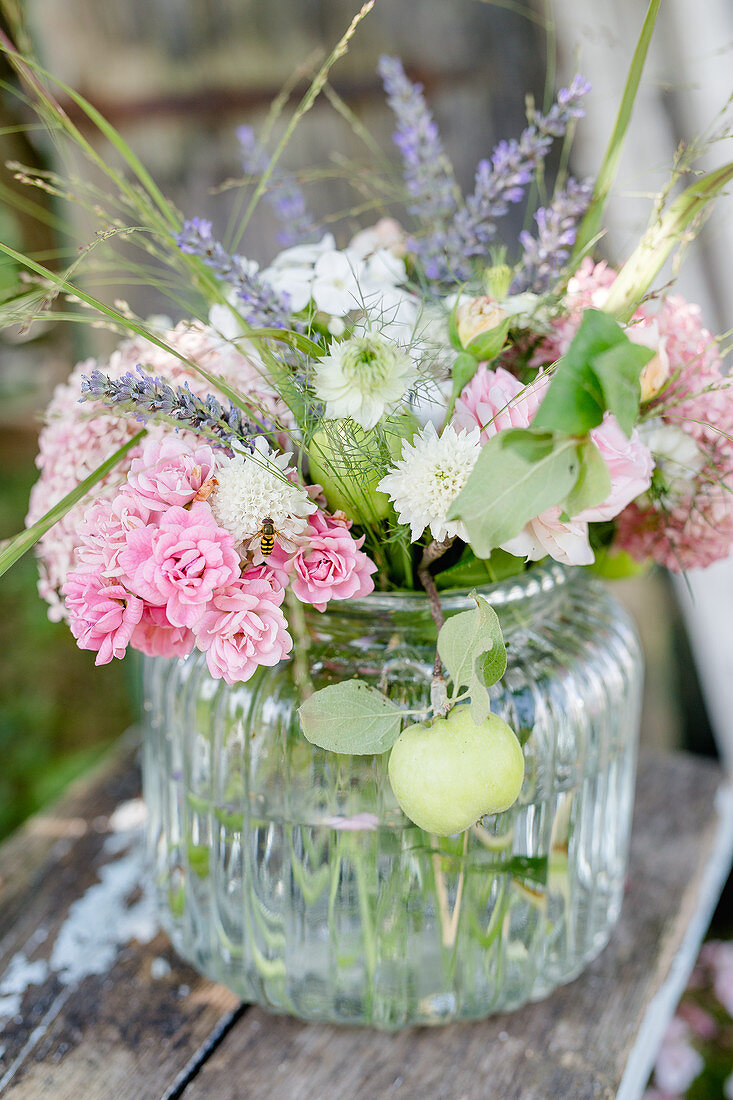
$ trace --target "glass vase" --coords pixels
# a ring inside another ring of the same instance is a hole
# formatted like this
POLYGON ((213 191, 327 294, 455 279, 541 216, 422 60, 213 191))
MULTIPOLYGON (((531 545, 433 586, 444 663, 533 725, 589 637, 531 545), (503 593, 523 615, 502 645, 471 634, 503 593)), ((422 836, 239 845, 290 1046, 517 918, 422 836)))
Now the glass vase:
MULTIPOLYGON (((439 839, 418 829, 399 811, 387 777, 388 756, 339 756, 313 747, 302 736, 297 713, 303 683, 319 688, 358 675, 410 710, 428 702, 436 632, 423 594, 392 593, 332 604, 323 615, 303 606, 295 659, 257 672, 249 682, 232 688, 211 678, 201 653, 182 661, 146 660, 144 783, 162 923, 183 958, 248 1001, 308 1020, 370 1025, 386 1029, 483 1017, 539 998, 578 975, 607 943, 622 901, 632 807, 643 660, 634 629, 605 586, 581 570, 566 570, 553 563, 481 590, 500 616, 508 651, 508 672, 492 690, 492 708, 513 726, 523 746, 527 771, 519 800, 509 812, 485 817, 460 836, 439 839)), ((443 594, 445 616, 473 606, 467 591, 443 594)))

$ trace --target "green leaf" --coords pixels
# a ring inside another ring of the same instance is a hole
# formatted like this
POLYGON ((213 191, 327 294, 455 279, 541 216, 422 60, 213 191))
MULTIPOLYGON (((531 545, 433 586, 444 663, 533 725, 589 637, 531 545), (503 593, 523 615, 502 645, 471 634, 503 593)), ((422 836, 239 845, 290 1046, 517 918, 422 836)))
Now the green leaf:
POLYGON ((461 352, 456 359, 452 368, 453 394, 457 397, 466 385, 471 381, 475 374, 479 364, 477 359, 467 352, 461 352))
POLYGON ((624 340, 624 335, 619 325, 611 317, 596 310, 585 310, 578 330, 566 354, 558 363, 553 373, 548 390, 533 421, 533 426, 580 436, 602 423, 604 410, 604 393, 592 366, 595 357, 624 340))
POLYGON ((575 435, 583 435, 601 423, 606 409, 615 415, 626 434, 630 435, 638 415, 640 396, 639 378, 643 367, 654 354, 652 350, 633 343, 615 319, 608 314, 594 309, 584 311, 580 327, 566 354, 557 364, 546 395, 533 421, 533 427, 540 427, 575 435))
POLYGON ((486 688, 502 677, 506 667, 506 653, 499 619, 492 607, 483 597, 473 593, 477 607, 453 616, 445 622, 439 633, 437 646, 439 655, 451 678, 455 690, 470 686, 474 679, 486 688))
POLYGON ((646 58, 662 0, 650 0, 646 15, 629 70, 613 132, 596 179, 593 196, 588 210, 579 228, 573 252, 573 260, 577 263, 588 250, 601 231, 603 213, 607 198, 617 172, 625 137, 628 129, 646 58))
POLYGON ((627 339, 623 342, 594 357, 593 368, 602 388, 606 408, 613 413, 625 435, 629 438, 638 418, 641 393, 640 378, 643 367, 654 357, 654 351, 650 348, 635 344, 627 339))
POLYGON ((599 505, 610 495, 611 482, 608 468, 598 448, 589 436, 579 444, 577 449, 580 465, 578 478, 573 488, 563 502, 564 512, 570 517, 577 515, 586 509, 599 505))
POLYGON ((360 680, 348 680, 319 690, 303 703, 298 712, 305 737, 313 744, 333 752, 357 755, 381 754, 391 748, 400 733, 403 711, 381 692, 360 680))
POLYGON ((490 439, 482 449, 471 475, 449 509, 448 519, 462 520, 467 529, 469 543, 478 556, 486 557, 497 547, 516 536, 528 521, 565 499, 577 480, 579 469, 576 438, 531 428, 502 431, 490 439))
POLYGON ((0 552, 0 576, 4 573, 21 557, 57 522, 99 482, 104 478, 127 453, 133 447, 146 435, 146 429, 142 429, 116 451, 30 527, 5 543, 0 552))
POLYGON ((493 551, 489 559, 478 558, 470 547, 466 546, 457 562, 434 576, 436 587, 440 590, 455 588, 470 588, 493 583, 523 572, 525 567, 522 559, 498 549, 493 551))

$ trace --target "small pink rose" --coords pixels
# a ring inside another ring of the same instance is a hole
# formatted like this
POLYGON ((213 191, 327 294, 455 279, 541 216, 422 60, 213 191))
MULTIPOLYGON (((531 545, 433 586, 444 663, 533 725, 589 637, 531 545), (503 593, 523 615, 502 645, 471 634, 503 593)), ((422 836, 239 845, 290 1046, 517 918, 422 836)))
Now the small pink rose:
POLYGON ((177 438, 166 437, 162 440, 150 440, 144 444, 141 456, 133 460, 128 476, 128 485, 131 492, 145 502, 151 511, 164 511, 172 506, 183 506, 190 503, 207 480, 213 476, 215 468, 215 454, 211 447, 204 445, 192 446, 177 438))
POLYGON ((320 511, 311 516, 305 544, 297 550, 291 560, 292 573, 291 589, 301 602, 312 604, 318 611, 324 611, 330 600, 364 596, 374 589, 372 575, 377 567, 361 549, 364 539, 354 540, 345 522, 320 511))
POLYGON ((143 602, 119 584, 109 582, 99 574, 74 571, 69 573, 62 589, 69 618, 70 629, 80 648, 96 651, 95 665, 107 664, 114 658, 122 658, 143 613, 143 602))
POLYGON ((287 623, 280 608, 285 590, 274 591, 267 579, 252 579, 243 577, 215 594, 196 628, 197 645, 206 655, 207 664, 212 676, 223 679, 230 685, 248 680, 260 665, 273 666, 284 658, 292 649, 292 640, 287 630, 287 623))
POLYGON ((151 605, 165 608, 167 619, 172 626, 193 628, 216 590, 229 584, 240 575, 240 564, 232 535, 218 526, 208 505, 203 502, 195 502, 189 510, 174 506, 162 515, 159 527, 150 526, 130 531, 126 548, 119 556, 119 563, 132 590, 151 605))

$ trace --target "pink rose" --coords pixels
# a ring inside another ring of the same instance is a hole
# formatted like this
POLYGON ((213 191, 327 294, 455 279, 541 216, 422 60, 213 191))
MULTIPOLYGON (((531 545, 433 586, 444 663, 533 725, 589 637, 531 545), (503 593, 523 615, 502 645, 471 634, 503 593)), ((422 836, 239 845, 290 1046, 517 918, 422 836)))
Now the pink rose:
POLYGON ((80 648, 96 651, 95 665, 108 664, 113 657, 122 658, 143 612, 143 603, 119 584, 111 583, 96 573, 74 572, 69 573, 62 589, 69 618, 70 629, 80 648))
POLYGON ((287 623, 280 608, 285 590, 275 591, 267 580, 241 578, 216 593, 196 628, 197 645, 206 655, 207 664, 212 676, 223 679, 230 685, 248 680, 260 665, 273 666, 284 658, 292 649, 292 640, 287 631, 287 623))
POLYGON ((211 447, 204 445, 192 446, 177 438, 166 437, 161 440, 150 440, 145 443, 141 456, 133 460, 128 476, 128 484, 131 491, 153 511, 163 511, 172 506, 183 506, 189 504, 203 484, 212 477, 215 469, 215 454, 211 447))
POLYGON ((565 522, 560 520, 561 508, 557 506, 547 510, 529 522, 519 534, 512 539, 502 544, 501 548, 514 555, 531 560, 539 560, 549 555, 555 560, 565 564, 577 566, 591 564, 594 560, 594 554, 589 544, 587 523, 576 520, 565 522))
POLYGON ((261 564, 247 567, 242 575, 244 579, 265 579, 276 590, 282 590, 288 585, 291 568, 291 555, 276 542, 271 554, 263 560, 261 564))
POLYGON ((373 590, 374 584, 371 575, 378 568, 361 549, 364 539, 353 540, 347 522, 320 511, 312 515, 306 536, 308 541, 297 550, 291 561, 293 573, 291 584, 292 591, 301 602, 312 604, 318 611, 324 611, 329 600, 364 596, 373 590))
POLYGON ((588 522, 612 520, 633 500, 649 488, 655 462, 649 450, 642 441, 637 430, 633 429, 631 437, 627 438, 613 415, 606 413, 602 424, 590 433, 609 471, 611 482, 611 492, 602 504, 585 510, 572 518, 588 522))
POLYGON ((195 644, 195 637, 192 631, 185 627, 174 626, 167 621, 165 608, 151 606, 146 604, 140 621, 135 628, 130 641, 132 647, 150 657, 181 658, 188 656, 195 644))
POLYGON ((172 507, 162 516, 159 527, 149 526, 131 531, 128 536, 126 549, 119 555, 119 563, 133 591, 153 606, 165 607, 167 619, 172 626, 193 627, 216 590, 229 584, 240 576, 240 564, 232 535, 218 526, 208 505, 203 502, 195 502, 189 511, 181 507, 172 507))
POLYGON ((142 499, 133 497, 125 487, 112 500, 100 499, 94 502, 85 513, 79 532, 80 543, 75 555, 86 573, 98 572, 104 577, 118 579, 121 571, 118 563, 119 554, 126 548, 128 535, 132 530, 145 527, 150 519, 150 509, 142 499))

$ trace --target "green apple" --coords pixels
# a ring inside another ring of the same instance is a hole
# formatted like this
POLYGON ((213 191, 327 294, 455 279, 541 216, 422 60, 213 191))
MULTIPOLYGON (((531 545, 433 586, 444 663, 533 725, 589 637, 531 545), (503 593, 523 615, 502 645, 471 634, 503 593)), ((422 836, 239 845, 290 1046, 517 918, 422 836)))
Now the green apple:
POLYGON ((397 800, 406 816, 422 829, 442 837, 463 831, 484 815, 502 812, 515 802, 521 789, 524 773, 524 760, 521 747, 512 729, 499 717, 492 715, 478 725, 472 718, 468 705, 454 707, 447 717, 408 726, 393 745, 389 762, 389 778, 397 800))

